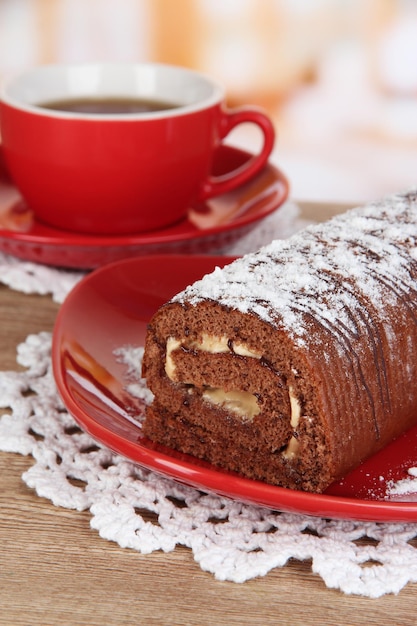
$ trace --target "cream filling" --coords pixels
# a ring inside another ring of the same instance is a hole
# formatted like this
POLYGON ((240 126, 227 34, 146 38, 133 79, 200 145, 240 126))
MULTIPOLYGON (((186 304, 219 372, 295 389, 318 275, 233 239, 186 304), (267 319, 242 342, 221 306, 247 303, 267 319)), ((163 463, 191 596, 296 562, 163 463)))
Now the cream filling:
POLYGON ((261 358, 261 354, 250 349, 243 343, 233 342, 230 346, 230 341, 228 337, 224 336, 214 336, 203 333, 201 342, 191 342, 189 345, 190 348, 212 353, 232 353, 248 357, 260 359, 261 358))
POLYGON ((170 380, 175 380, 175 365, 172 357, 172 353, 183 345, 181 342, 173 337, 169 337, 167 341, 166 348, 165 371, 166 374, 170 380))
POLYGON ((194 341, 184 342, 173 337, 168 338, 166 346, 166 350, 165 371, 167 375, 171 380, 175 380, 175 365, 172 357, 172 353, 181 347, 188 349, 193 349, 214 354, 225 353, 235 354, 242 356, 260 359, 262 355, 250 349, 243 343, 233 342, 231 346, 228 336, 216 336, 203 333, 201 342, 194 341))
MULTIPOLYGON (((181 341, 173 337, 169 337, 167 341, 166 350, 165 371, 167 375, 171 380, 175 380, 175 365, 172 355, 174 351, 182 347, 197 350, 214 354, 226 353, 253 358, 260 359, 261 355, 248 348, 245 344, 235 342, 231 345, 228 336, 216 336, 203 333, 201 342, 193 341, 181 341)), ((233 412, 245 420, 252 420, 260 411, 256 396, 248 392, 237 390, 227 392, 220 388, 211 388, 207 387, 204 391, 202 395, 204 399, 212 404, 233 412)))
MULTIPOLYGON (((301 405, 298 399, 294 394, 293 388, 289 385, 289 394, 290 406, 291 414, 290 423, 294 431, 297 428, 301 417, 301 405)), ((297 455, 299 447, 299 443, 298 439, 294 436, 292 436, 289 441, 288 445, 283 452, 283 456, 289 459, 293 458, 297 455)))
MULTIPOLYGON (((261 359, 261 354, 250 349, 245 344, 235 342, 231 344, 227 336, 218 336, 203 334, 200 342, 195 341, 183 342, 173 337, 167 339, 166 349, 165 372, 171 380, 175 381, 175 364, 171 353, 180 348, 193 349, 214 354, 225 353, 235 354, 247 357, 261 359)), ((260 411, 256 396, 248 392, 235 390, 227 392, 220 388, 206 388, 202 395, 205 400, 213 404, 235 413, 245 420, 251 421, 260 411)), ((289 390, 290 409, 291 413, 290 422, 294 431, 297 427, 301 417, 301 405, 290 385, 289 390)), ((289 459, 293 458, 297 455, 300 443, 296 437, 292 435, 282 455, 289 459)))
POLYGON ((252 393, 235 390, 227 392, 220 388, 206 388, 203 393, 202 396, 205 400, 224 409, 229 410, 235 413, 245 421, 250 421, 261 412, 256 398, 252 393))

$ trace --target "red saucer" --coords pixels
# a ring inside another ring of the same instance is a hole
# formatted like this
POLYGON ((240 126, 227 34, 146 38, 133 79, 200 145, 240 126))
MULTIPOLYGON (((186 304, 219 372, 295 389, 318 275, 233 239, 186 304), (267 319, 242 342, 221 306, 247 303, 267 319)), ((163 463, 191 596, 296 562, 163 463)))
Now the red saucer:
MULTIPOLYGON (((200 206, 195 206, 190 209, 187 219, 162 230, 124 236, 95 236, 60 230, 37 221, 30 209, 26 206, 8 177, 3 164, 0 151, 0 250, 26 260, 52 265, 83 269, 89 269, 132 256, 179 253, 207 253, 221 248, 234 242, 247 233, 260 221, 280 207, 287 198, 289 188, 287 179, 281 171, 270 163, 251 181, 232 192, 217 197, 200 206)), ((217 152, 212 174, 219 175, 237 167, 252 157, 250 153, 223 144, 217 152)))

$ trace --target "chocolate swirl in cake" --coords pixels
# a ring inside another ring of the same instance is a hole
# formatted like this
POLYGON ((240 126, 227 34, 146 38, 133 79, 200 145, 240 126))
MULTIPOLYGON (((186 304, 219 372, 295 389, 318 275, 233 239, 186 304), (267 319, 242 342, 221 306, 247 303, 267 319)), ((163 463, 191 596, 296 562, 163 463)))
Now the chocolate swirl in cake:
POLYGON ((155 398, 145 421, 144 431, 148 437, 247 476, 291 488, 321 491, 417 421, 417 248, 417 195, 414 191, 347 212, 323 224, 314 225, 286 240, 279 240, 197 281, 161 308, 150 323, 145 352, 144 373, 155 398))

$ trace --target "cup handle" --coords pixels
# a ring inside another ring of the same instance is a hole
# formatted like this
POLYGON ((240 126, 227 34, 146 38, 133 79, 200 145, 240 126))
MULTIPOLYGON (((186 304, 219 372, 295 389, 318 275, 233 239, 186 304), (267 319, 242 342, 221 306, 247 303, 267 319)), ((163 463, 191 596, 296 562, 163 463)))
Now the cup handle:
POLYGON ((237 126, 242 123, 252 123, 258 125, 263 134, 263 145, 260 153, 254 156, 241 166, 223 175, 214 177, 214 176, 208 178, 203 185, 200 195, 200 200, 205 200, 211 197, 229 192, 236 187, 246 182, 257 174, 263 167, 266 163, 274 145, 275 137, 275 130, 272 122, 268 116, 260 110, 252 107, 240 107, 236 109, 224 109, 221 111, 220 128, 220 139, 222 140, 237 126))

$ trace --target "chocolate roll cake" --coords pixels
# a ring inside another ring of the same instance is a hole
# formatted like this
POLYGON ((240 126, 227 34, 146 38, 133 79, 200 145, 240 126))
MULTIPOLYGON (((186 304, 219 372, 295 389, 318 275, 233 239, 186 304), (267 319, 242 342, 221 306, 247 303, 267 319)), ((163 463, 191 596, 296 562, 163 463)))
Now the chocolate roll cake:
POLYGON ((286 240, 279 240, 208 275, 182 291, 156 313, 149 324, 142 371, 154 396, 144 423, 144 434, 150 439, 254 479, 289 488, 319 493, 417 422, 417 193, 411 192, 341 214, 327 222, 310 227, 286 240))

